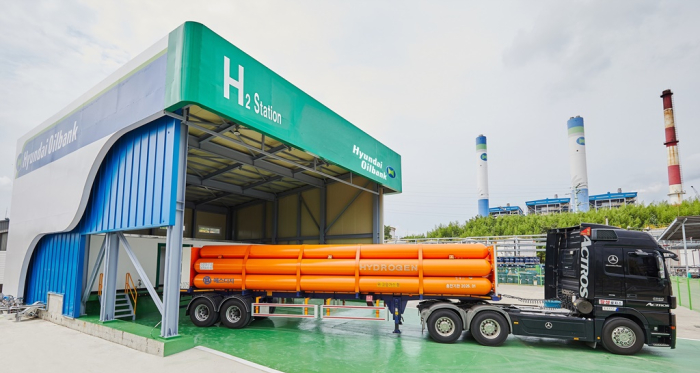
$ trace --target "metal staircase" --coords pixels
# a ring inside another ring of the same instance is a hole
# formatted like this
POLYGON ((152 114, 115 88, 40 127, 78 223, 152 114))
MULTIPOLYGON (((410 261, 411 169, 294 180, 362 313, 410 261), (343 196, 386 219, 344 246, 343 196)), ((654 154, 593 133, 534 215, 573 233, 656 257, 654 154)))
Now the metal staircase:
MULTIPOLYGON (((116 293, 115 300, 115 308, 114 319, 119 318, 119 319, 131 317, 132 321, 135 320, 135 313, 138 294, 135 287, 130 273, 126 273, 125 288, 123 293, 116 293)), ((98 288, 98 295, 101 303, 103 276, 100 272, 98 288)))
POLYGON ((134 308, 132 304, 131 300, 128 294, 124 293, 117 293, 115 303, 115 311, 114 318, 126 318, 131 317, 132 321, 135 320, 135 315, 134 308))

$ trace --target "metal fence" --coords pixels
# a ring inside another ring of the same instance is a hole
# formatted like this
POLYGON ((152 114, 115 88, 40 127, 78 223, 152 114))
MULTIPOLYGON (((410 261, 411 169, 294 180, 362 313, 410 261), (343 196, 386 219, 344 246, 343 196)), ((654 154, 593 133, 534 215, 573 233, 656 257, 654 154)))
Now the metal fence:
POLYGON ((695 311, 700 312, 700 278, 692 278, 673 276, 671 277, 673 288, 673 292, 677 298, 679 306, 683 306, 695 311))
POLYGON ((457 237, 445 238, 427 238, 405 239, 397 239, 385 240, 384 244, 444 244, 467 243, 482 243, 486 245, 492 245, 496 247, 498 254, 502 253, 507 256, 535 256, 535 252, 544 252, 546 244, 546 234, 540 234, 538 235, 491 236, 468 237, 462 238, 457 237))

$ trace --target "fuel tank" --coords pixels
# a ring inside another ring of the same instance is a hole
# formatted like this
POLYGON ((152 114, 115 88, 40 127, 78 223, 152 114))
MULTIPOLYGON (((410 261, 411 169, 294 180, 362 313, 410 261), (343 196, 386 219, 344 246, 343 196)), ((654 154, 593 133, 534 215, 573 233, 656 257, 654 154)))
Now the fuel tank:
POLYGON ((495 272, 494 248, 479 244, 411 245, 248 245, 208 246, 193 249, 192 271, 194 287, 200 289, 224 289, 237 290, 371 293, 477 296, 485 296, 494 292, 495 272))

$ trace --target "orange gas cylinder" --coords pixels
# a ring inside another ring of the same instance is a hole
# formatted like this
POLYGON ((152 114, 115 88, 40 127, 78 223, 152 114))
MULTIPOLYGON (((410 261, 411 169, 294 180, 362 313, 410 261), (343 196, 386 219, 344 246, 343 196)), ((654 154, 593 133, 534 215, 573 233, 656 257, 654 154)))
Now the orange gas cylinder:
POLYGON ((489 279, 485 278, 446 277, 426 277, 424 280, 424 294, 445 294, 468 295, 488 295, 493 289, 493 284, 489 279))
POLYGON ((206 289, 242 289, 242 275, 220 274, 199 274, 194 277, 194 284, 195 288, 206 289))
POLYGON ((303 257, 306 259, 355 259, 358 248, 361 245, 304 245, 303 257))
MULTIPOLYGON (((423 279, 424 294, 446 295, 487 295, 493 290, 491 281, 485 278, 443 277, 432 277, 423 279)), ((359 280, 359 292, 402 294, 419 294, 419 277, 362 276, 359 280)), ((355 278, 350 276, 300 276, 300 291, 355 292, 355 278)), ((245 283, 246 289, 253 290, 282 291, 296 291, 296 276, 284 275, 247 275, 245 283)), ((230 289, 235 290, 242 289, 242 276, 227 274, 198 274, 194 280, 195 287, 202 289, 230 289)))
POLYGON ((201 258, 240 258, 244 258, 246 253, 251 245, 228 245, 226 246, 205 246, 201 248, 199 254, 201 258))
POLYGON ((348 292, 350 293, 355 292, 355 278, 347 276, 302 276, 300 284, 302 289, 306 291, 341 292, 348 292))
POLYGON ((301 275, 315 275, 338 276, 354 276, 355 274, 356 263, 355 259, 303 259, 301 262, 301 275))
POLYGON ((195 287, 210 289, 246 289, 262 291, 303 291, 348 292, 441 295, 487 295, 494 291, 492 281, 495 274, 493 249, 480 244, 407 245, 252 245, 206 246, 199 250, 199 258, 193 264, 195 287))
POLYGON ((200 259, 195 262, 194 267, 195 272, 200 273, 209 273, 232 274, 238 274, 242 273, 243 263, 243 259, 212 259, 200 259))

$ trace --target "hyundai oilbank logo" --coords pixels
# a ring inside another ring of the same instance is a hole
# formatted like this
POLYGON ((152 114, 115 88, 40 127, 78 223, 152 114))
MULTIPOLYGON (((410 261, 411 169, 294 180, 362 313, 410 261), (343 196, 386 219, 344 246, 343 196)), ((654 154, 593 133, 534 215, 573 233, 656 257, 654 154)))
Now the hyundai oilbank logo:
POLYGON ((386 170, 388 175, 392 178, 395 178, 396 176, 396 171, 390 166, 388 166, 386 170))
POLYGON ((480 159, 484 161, 487 161, 487 155, 486 153, 483 153, 480 155, 480 159))
POLYGON ((585 138, 583 137, 579 137, 578 139, 577 137, 576 143, 580 145, 585 145, 585 138))
POLYGON ((23 153, 20 153, 17 159, 16 168, 17 171, 19 171, 23 163, 23 153))
POLYGON ((617 256, 615 255, 610 255, 608 258, 608 262, 613 265, 617 264, 619 260, 617 256))
POLYGON ((205 285, 209 285, 211 282, 211 278, 209 276, 205 276, 203 279, 203 281, 205 285))

